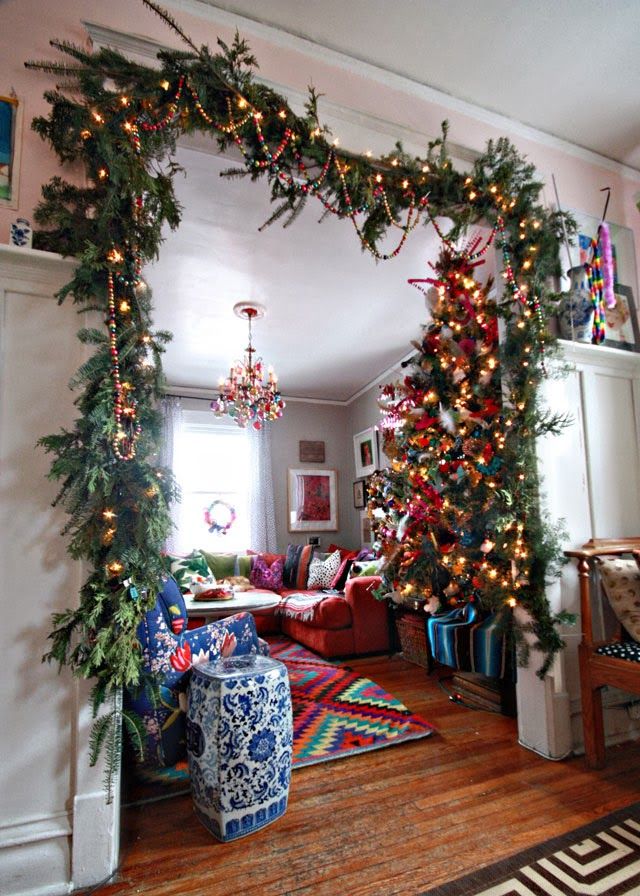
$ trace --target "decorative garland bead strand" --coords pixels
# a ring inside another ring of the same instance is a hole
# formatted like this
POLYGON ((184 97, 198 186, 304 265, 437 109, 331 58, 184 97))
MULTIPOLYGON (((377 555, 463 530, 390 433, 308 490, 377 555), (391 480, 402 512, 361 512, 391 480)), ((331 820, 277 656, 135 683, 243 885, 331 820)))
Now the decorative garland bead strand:
MULTIPOLYGON (((124 409, 123 400, 123 388, 120 378, 119 354, 117 344, 117 332, 114 277, 112 272, 108 273, 108 316, 109 348, 111 359, 111 371, 114 387, 114 415, 116 426, 116 431, 113 441, 113 447, 114 453, 119 460, 127 461, 132 459, 135 455, 135 445, 141 432, 141 425, 136 423, 131 435, 127 436, 122 423, 124 409)), ((126 408, 131 422, 135 419, 135 407, 133 403, 126 408)))
POLYGON ((185 75, 181 75, 179 80, 178 87, 173 99, 169 104, 167 114, 161 119, 154 123, 142 121, 139 117, 136 122, 144 131, 151 132, 155 132, 166 128, 171 122, 175 120, 176 114, 181 97, 185 81, 185 75))

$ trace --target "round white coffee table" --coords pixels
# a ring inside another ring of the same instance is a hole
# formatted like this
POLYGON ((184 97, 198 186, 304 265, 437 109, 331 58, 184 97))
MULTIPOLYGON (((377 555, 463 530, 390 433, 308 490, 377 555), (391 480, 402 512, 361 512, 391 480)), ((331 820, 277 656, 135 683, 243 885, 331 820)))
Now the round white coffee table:
POLYGON ((223 600, 197 601, 190 594, 185 594, 184 598, 188 616, 210 618, 226 617, 241 612, 254 612, 269 609, 278 605, 281 597, 273 591, 257 591, 237 592, 232 598, 223 600))

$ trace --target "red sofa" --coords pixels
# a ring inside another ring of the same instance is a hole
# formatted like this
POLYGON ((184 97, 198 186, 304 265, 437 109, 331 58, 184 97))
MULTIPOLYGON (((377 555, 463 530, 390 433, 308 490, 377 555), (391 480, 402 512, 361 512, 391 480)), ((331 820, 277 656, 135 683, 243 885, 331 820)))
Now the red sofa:
MULTIPOLYGON (((377 600, 371 593, 380 583, 379 576, 354 577, 347 580, 344 594, 323 596, 313 607, 311 619, 303 619, 287 616, 276 609, 254 613, 259 634, 280 632, 326 658, 386 652, 390 647, 388 610, 386 601, 377 600)), ((291 595, 298 592, 283 590, 281 594, 283 603, 291 595)))
MULTIPOLYGON (((382 581, 378 575, 355 576, 346 580, 343 592, 327 593, 323 591, 307 589, 303 583, 307 580, 306 570, 302 569, 298 576, 299 581, 297 589, 279 587, 280 603, 275 608, 252 611, 259 635, 282 633, 326 658, 341 657, 385 652, 391 648, 387 602, 378 600, 371 594, 382 581)), ((195 551, 187 557, 177 559, 177 563, 171 563, 171 574, 177 578, 183 590, 191 575, 212 573, 219 582, 236 574, 248 578, 251 573, 252 556, 195 551)), ((285 555, 264 555, 272 563, 285 555)), ((193 615, 188 622, 190 626, 198 623, 193 615)), ((267 591, 262 582, 255 590, 267 591)))

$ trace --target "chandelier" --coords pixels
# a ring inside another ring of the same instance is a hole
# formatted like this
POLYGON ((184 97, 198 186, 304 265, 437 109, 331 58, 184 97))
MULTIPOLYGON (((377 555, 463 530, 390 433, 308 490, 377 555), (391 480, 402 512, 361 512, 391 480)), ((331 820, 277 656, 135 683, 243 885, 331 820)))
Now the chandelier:
POLYGON ((210 403, 211 410, 218 416, 229 415, 242 429, 251 423, 255 429, 260 429, 265 421, 272 421, 281 418, 285 404, 279 391, 277 377, 272 368, 267 369, 267 382, 263 382, 263 361, 259 358, 254 360, 255 349, 252 344, 252 320, 264 316, 264 308, 256 304, 239 303, 234 306, 234 313, 248 321, 249 338, 243 362, 236 362, 231 366, 229 376, 225 379, 221 378, 218 385, 220 395, 210 403))

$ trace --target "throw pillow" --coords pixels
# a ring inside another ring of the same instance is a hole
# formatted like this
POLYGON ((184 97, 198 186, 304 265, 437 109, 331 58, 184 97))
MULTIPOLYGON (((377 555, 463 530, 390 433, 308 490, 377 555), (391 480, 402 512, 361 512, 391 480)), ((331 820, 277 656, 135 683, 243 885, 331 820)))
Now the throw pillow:
POLYGON ((250 575, 250 582, 256 588, 278 591, 282 590, 283 584, 283 562, 282 558, 277 558, 270 566, 260 555, 256 555, 253 559, 250 575))
POLYGON ((171 574, 175 579, 179 586, 183 594, 189 591, 192 579, 199 577, 208 578, 212 573, 202 553, 194 550, 191 554, 185 557, 169 554, 167 556, 171 574))
POLYGON ((376 559, 376 555, 372 548, 362 548, 357 554, 355 559, 359 561, 366 560, 371 560, 376 559))
POLYGON ((612 557, 600 560, 598 564, 604 591, 618 620, 631 637, 636 641, 640 641, 640 571, 635 559, 612 557))
POLYGON ((314 546, 308 545, 296 545, 290 544, 287 549, 284 565, 283 578, 283 587, 289 589, 299 589, 303 590, 307 588, 308 571, 311 559, 313 555, 314 546))
POLYGON ((383 563, 383 559, 373 559, 375 560, 355 561, 352 565, 349 574, 349 578, 368 576, 374 576, 379 575, 383 563))
POLYGON ((336 574, 333 579, 330 587, 335 590, 342 591, 344 590, 349 573, 354 560, 348 557, 343 559, 336 574))
POLYGON ((310 589, 319 588, 332 588, 332 582, 340 567, 340 551, 337 550, 323 558, 319 557, 314 557, 310 562, 307 587, 310 589))
POLYGON ((216 579, 223 579, 229 576, 236 574, 236 553, 222 553, 202 551, 202 554, 216 579))

